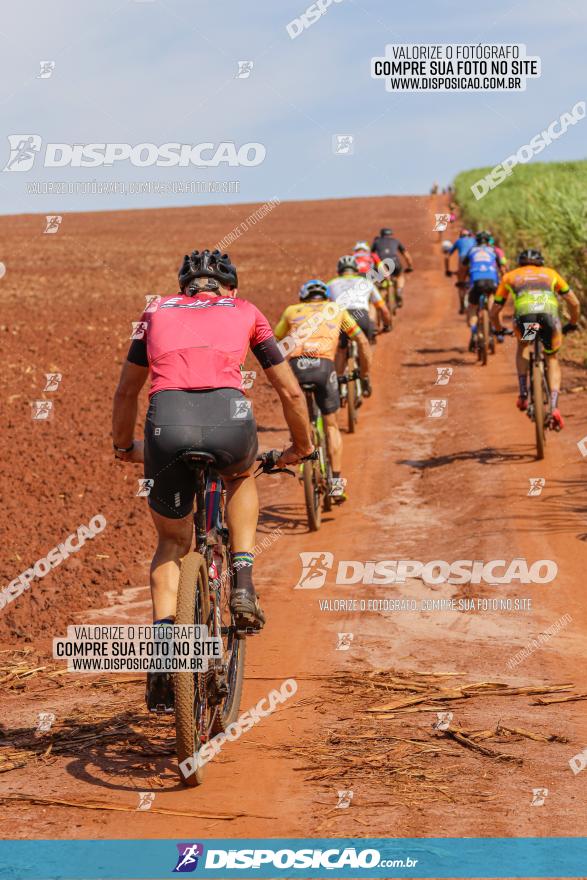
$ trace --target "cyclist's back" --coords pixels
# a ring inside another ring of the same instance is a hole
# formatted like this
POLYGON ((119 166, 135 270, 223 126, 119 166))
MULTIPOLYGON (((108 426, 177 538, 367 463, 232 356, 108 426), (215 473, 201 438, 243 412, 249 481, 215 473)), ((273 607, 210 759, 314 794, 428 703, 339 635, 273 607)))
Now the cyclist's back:
POLYGON ((392 259, 397 262, 398 260, 398 253, 405 253, 405 248, 401 241, 391 234, 380 235, 375 238, 371 247, 372 252, 376 254, 380 261, 386 259, 392 259))
POLYGON ((131 350, 136 362, 148 362, 151 369, 151 384, 149 396, 165 390, 192 390, 227 388, 242 389, 241 366, 250 347, 257 356, 262 353, 263 345, 274 335, 268 321, 253 304, 240 298, 201 292, 196 295, 179 294, 162 298, 153 311, 149 306, 140 319, 145 325, 143 340, 134 340, 131 350))

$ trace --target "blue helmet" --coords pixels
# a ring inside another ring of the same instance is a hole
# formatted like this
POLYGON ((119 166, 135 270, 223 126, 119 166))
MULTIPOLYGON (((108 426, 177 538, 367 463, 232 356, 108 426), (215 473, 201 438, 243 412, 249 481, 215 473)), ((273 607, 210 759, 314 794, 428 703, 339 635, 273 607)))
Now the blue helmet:
POLYGON ((328 296, 328 287, 324 282, 318 279, 311 279, 301 286, 299 292, 299 297, 300 301, 305 301, 315 296, 320 296, 327 300, 328 296))

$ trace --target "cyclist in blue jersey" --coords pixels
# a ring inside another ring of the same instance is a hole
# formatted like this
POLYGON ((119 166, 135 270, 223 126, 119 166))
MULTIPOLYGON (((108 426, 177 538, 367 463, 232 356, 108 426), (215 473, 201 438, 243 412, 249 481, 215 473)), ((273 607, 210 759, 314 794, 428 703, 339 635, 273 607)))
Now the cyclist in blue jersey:
POLYGON ((467 268, 463 263, 464 259, 468 253, 475 244, 475 238, 470 230, 463 228, 460 232, 459 236, 450 249, 445 255, 445 274, 449 277, 455 273, 450 270, 450 258, 456 250, 458 257, 457 280, 457 286, 459 294, 459 314, 463 314, 465 310, 464 304, 466 287, 467 273, 467 268))
POLYGON ((474 351, 476 346, 477 324, 477 311, 481 294, 485 294, 491 307, 492 297, 496 290, 500 279, 500 266, 503 259, 498 256, 494 248, 489 243, 491 237, 489 232, 483 231, 476 234, 476 243, 467 253, 463 259, 463 265, 468 269, 470 286, 468 294, 468 322, 471 329, 471 336, 469 344, 469 350, 474 351))

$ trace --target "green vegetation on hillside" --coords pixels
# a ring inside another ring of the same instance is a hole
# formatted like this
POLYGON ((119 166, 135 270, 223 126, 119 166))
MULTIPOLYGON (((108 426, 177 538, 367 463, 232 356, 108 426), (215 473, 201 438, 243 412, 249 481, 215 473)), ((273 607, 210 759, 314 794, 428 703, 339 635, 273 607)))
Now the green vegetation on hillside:
POLYGON ((524 247, 537 246, 543 251, 547 263, 557 269, 568 281, 585 302, 587 295, 587 160, 561 163, 534 163, 516 166, 510 176, 481 199, 476 200, 469 187, 490 172, 490 168, 473 169, 459 174, 454 181, 456 196, 464 221, 475 229, 490 228, 499 239, 510 260, 524 247))

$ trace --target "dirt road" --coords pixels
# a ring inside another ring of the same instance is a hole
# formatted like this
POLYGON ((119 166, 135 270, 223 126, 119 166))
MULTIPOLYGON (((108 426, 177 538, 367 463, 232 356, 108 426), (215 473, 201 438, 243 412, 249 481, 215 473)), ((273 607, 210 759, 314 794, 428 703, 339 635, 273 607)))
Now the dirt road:
MULTIPOLYGON (((109 523, 101 535, 0 613, 5 665, 47 668, 3 684, 5 758, 20 766, 0 775, 0 794, 18 792, 48 803, 0 801, 0 810, 11 836, 33 838, 232 836, 558 836, 586 834, 584 776, 571 772, 569 760, 587 745, 584 701, 538 704, 539 700, 587 693, 584 636, 587 619, 582 593, 586 554, 584 467, 576 442, 587 433, 587 405, 582 392, 562 395, 566 431, 549 439, 545 462, 533 458, 532 426, 514 407, 513 342, 507 341, 484 369, 466 352, 467 334, 451 282, 444 278, 430 199, 388 198, 283 205, 239 242, 234 255, 244 280, 241 293, 259 303, 274 321, 307 276, 330 276, 336 258, 356 240, 390 219, 413 253, 417 272, 409 277, 406 304, 391 335, 380 338, 375 351, 375 393, 361 411, 358 433, 345 437, 345 466, 350 498, 345 506, 326 516, 319 534, 306 530, 301 487, 289 477, 260 479, 263 512, 259 531, 270 543, 256 562, 256 579, 269 620, 263 634, 249 641, 243 710, 289 677, 298 681, 297 695, 211 762, 204 787, 185 791, 175 780, 172 724, 145 717, 142 682, 51 674, 58 666, 46 658, 50 640, 72 622, 148 621, 148 565, 153 536, 143 499, 135 498, 137 471, 111 462, 107 422, 110 394, 144 293, 172 291, 178 256, 194 243, 195 229, 215 242, 248 212, 248 207, 67 216, 55 242, 41 241, 47 265, 22 292, 8 270, 2 289, 9 354, 4 392, 10 418, 3 477, 12 479, 1 500, 6 524, 2 572, 5 583, 99 511, 109 523), (559 572, 552 584, 431 585, 414 576, 401 585, 335 584, 339 561, 517 559, 555 561, 559 572), (30 420, 29 401, 42 396, 43 373, 54 370, 64 373, 52 421, 40 426, 30 420), (322 589, 294 589, 302 575, 300 553, 315 552, 327 570, 322 589), (419 610, 333 610, 339 600, 415 600, 419 610), (558 620, 558 634, 543 638, 519 664, 511 658, 558 620), (469 610, 439 610, 425 601, 467 597, 469 610), (445 418, 430 418, 425 410, 430 399, 448 400, 445 418), (34 733, 40 711, 56 715, 50 732, 34 733), (92 240, 89 264, 71 267, 67 253, 82 253, 92 240), (485 610, 482 600, 511 599, 512 609, 485 610), (439 712, 453 712, 449 731, 434 729, 439 712), (453 367, 448 385, 435 385, 438 367, 453 367), (138 811, 139 792, 155 792, 150 809, 138 811), (572 685, 547 695, 510 690, 572 685), (545 479, 540 496, 529 496, 529 480, 545 479), (349 650, 337 650, 338 633, 352 633, 349 650)), ((287 437, 272 395, 261 379, 252 391, 263 449, 280 445, 287 437)), ((6 225, 7 247, 19 272, 26 270, 24 238, 34 236, 37 218, 18 218, 18 234, 6 225)), ((584 384, 578 368, 566 368, 565 388, 584 384)))

